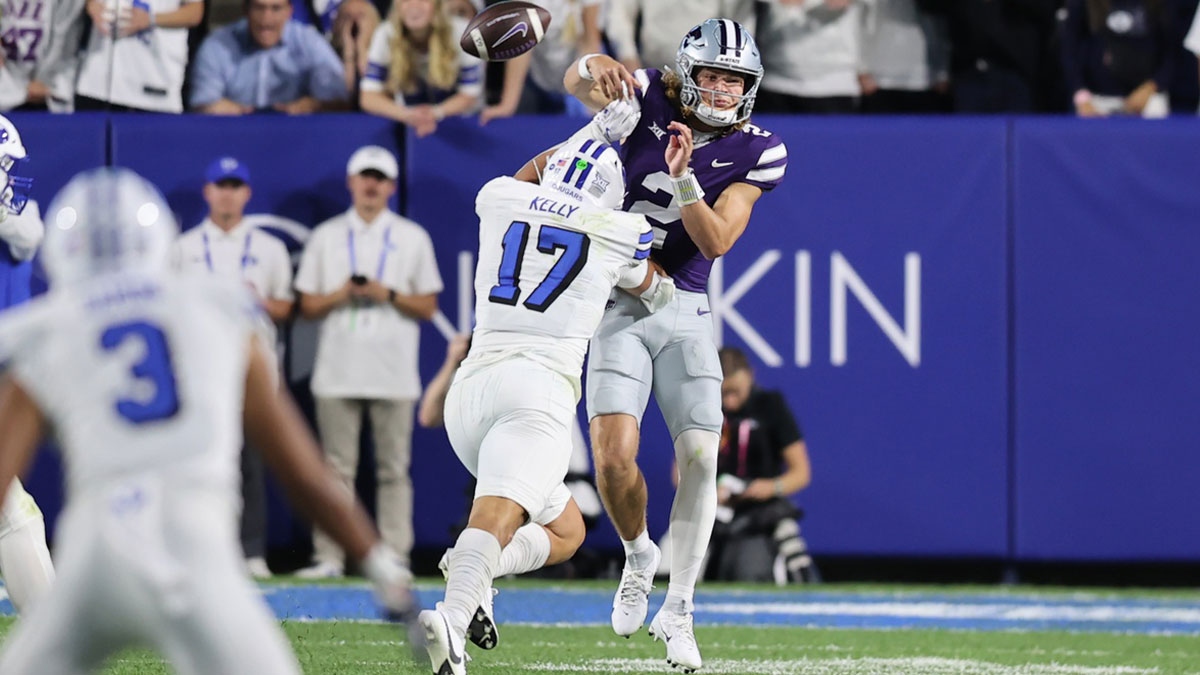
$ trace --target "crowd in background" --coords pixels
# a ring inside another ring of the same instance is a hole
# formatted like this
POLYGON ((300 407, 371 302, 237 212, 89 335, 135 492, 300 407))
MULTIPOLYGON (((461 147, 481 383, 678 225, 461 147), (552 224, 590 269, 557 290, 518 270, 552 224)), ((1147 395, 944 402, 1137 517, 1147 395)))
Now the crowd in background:
POLYGON ((476 116, 481 123, 518 114, 585 114, 562 89, 562 73, 578 55, 607 50, 630 68, 671 66, 680 35, 705 18, 724 15, 742 22, 757 38, 766 72, 755 106, 760 113, 1074 113, 1082 116, 1195 114, 1200 97, 1196 54, 1200 52, 1195 0, 540 0, 553 18, 540 47, 505 63, 483 63, 459 49, 458 37, 484 0, 3 0, 0 16, 0 110, 39 109, 60 113, 95 109, 233 115, 267 112, 299 114, 358 109, 409 125, 419 136, 433 133, 448 116, 476 116))

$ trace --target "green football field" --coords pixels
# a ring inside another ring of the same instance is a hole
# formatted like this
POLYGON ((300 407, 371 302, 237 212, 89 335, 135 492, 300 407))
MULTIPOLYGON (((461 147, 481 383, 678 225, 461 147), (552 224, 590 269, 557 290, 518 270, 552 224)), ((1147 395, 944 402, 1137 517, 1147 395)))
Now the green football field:
MULTIPOLYGON (((702 673, 778 674, 862 674, 1103 675, 1200 673, 1200 595, 1193 592, 1077 590, 984 587, 846 586, 835 584, 782 592, 771 587, 707 586, 697 598, 697 635, 706 661, 702 673)), ((612 583, 521 582, 500 584, 496 605, 501 641, 495 650, 484 652, 471 647, 470 673, 516 675, 530 673, 672 673, 664 660, 665 649, 642 632, 628 640, 615 636, 605 624, 612 583)), ((264 587, 264 596, 281 617, 305 673, 345 674, 428 673, 429 669, 414 664, 398 627, 372 621, 369 591, 358 585, 295 586, 275 584, 264 587)), ((127 675, 171 672, 158 660, 145 652, 125 652, 113 660, 107 673, 127 675)), ((422 601, 435 601, 441 589, 431 583, 423 586, 422 601)), ((0 634, 10 630, 14 619, 0 616, 0 634)), ((657 592, 650 609, 662 599, 657 592)))

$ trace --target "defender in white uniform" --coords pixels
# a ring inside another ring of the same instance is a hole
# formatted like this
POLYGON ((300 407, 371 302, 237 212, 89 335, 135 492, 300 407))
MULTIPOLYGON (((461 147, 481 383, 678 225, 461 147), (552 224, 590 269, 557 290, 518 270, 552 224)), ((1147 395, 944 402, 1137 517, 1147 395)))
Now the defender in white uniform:
POLYGON ((409 574, 379 543, 366 515, 320 460, 318 450, 290 401, 275 390, 271 360, 253 332, 262 317, 245 289, 207 278, 184 278, 168 274, 169 248, 177 230, 169 209, 153 186, 128 170, 97 169, 72 179, 51 205, 43 257, 53 291, 0 319, 0 355, 12 368, 0 386, 0 481, 5 487, 28 462, 45 429, 53 427, 66 458, 68 497, 58 533, 59 575, 55 587, 18 626, 0 658, 0 671, 7 675, 93 672, 116 650, 133 645, 154 648, 181 673, 299 673, 299 668, 279 627, 245 574, 237 542, 237 457, 244 418, 248 435, 315 519, 364 563, 388 609, 410 611, 409 574))
POLYGON ((650 272, 646 264, 653 236, 645 217, 617 211, 623 197, 623 171, 618 155, 609 145, 589 139, 564 145, 549 160, 540 185, 502 176, 486 184, 476 199, 480 221, 480 250, 476 276, 476 324, 469 352, 447 394, 444 416, 449 437, 458 457, 478 481, 468 525, 455 544, 449 563, 445 600, 439 609, 420 613, 434 674, 465 674, 462 651, 463 636, 490 587, 503 551, 523 524, 549 525, 563 513, 571 495, 563 484, 572 451, 572 431, 585 352, 615 285, 632 287, 665 304, 673 287, 650 272))

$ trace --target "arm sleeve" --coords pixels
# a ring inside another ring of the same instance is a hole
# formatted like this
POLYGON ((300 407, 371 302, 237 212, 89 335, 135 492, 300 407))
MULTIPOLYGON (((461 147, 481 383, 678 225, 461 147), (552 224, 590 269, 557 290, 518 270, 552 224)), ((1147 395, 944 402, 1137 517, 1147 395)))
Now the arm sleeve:
POLYGON ((633 256, 634 260, 642 261, 648 259, 650 256, 654 238, 652 227, 646 218, 642 217, 643 226, 639 235, 638 243, 635 249, 633 256))
POLYGON ((373 33, 368 52, 368 62, 366 70, 360 81, 360 91, 381 92, 385 91, 390 69, 391 54, 390 49, 391 29, 389 24, 385 22, 379 25, 373 33))
POLYGON ((322 286, 321 253, 324 238, 322 232, 318 229, 313 234, 304 248, 298 270, 296 274, 293 286, 296 291, 312 295, 319 294, 325 292, 322 286))
POLYGON ((456 89, 457 93, 478 97, 482 97, 484 88, 483 79, 483 68, 481 60, 460 49, 459 70, 456 89))
POLYGON ((754 166, 747 173, 743 181, 765 191, 775 188, 782 180, 786 171, 787 159, 787 148, 779 137, 773 135, 768 138, 770 142, 761 151, 754 166))
POLYGON ((191 74, 192 84, 189 105, 193 108, 201 107, 215 102, 224 97, 226 90, 225 73, 232 67, 232 61, 227 45, 221 43, 227 33, 223 31, 211 35, 203 41, 196 55, 191 74))

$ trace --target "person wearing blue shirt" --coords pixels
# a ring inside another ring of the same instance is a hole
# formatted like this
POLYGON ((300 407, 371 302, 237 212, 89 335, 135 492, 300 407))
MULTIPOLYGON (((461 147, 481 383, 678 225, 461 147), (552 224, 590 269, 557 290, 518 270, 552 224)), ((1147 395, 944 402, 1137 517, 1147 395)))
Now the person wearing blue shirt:
POLYGON ((291 114, 302 114, 348 107, 348 95, 342 61, 329 43, 315 27, 291 21, 292 7, 288 0, 245 0, 246 18, 212 33, 202 44, 196 56, 192 74, 191 108, 199 112, 224 115, 240 115, 260 111, 273 111, 291 114))

